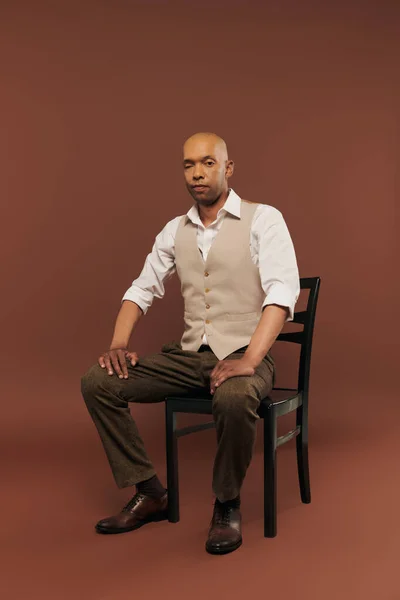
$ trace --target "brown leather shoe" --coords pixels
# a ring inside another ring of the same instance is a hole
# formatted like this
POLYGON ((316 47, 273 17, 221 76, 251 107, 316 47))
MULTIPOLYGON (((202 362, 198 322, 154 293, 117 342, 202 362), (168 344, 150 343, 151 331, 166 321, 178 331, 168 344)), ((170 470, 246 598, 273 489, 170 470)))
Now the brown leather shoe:
POLYGON ((115 534, 127 532, 137 529, 149 522, 160 521, 167 518, 167 492, 161 499, 155 499, 140 493, 137 493, 118 514, 99 521, 95 527, 96 531, 103 534, 115 534))
POLYGON ((226 504, 222 504, 216 501, 214 508, 214 512, 206 545, 207 552, 211 554, 226 554, 232 552, 240 547, 242 543, 241 524, 241 513, 238 506, 226 504))

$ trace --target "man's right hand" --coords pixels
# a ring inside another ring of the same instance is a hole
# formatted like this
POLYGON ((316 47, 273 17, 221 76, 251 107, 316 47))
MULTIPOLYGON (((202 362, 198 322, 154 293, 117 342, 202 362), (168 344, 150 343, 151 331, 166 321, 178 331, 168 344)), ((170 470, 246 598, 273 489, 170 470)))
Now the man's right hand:
POLYGON ((113 348, 99 357, 98 362, 101 367, 108 370, 107 371, 110 376, 116 373, 120 379, 128 379, 127 359, 131 362, 132 366, 136 365, 138 361, 138 355, 134 352, 130 352, 125 348, 113 348))

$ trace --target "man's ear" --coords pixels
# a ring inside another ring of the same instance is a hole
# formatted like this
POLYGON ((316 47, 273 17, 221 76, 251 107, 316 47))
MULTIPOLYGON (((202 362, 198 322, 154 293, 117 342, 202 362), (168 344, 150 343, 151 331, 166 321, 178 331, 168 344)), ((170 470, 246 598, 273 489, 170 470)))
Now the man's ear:
POLYGON ((232 160, 228 160, 226 166, 226 177, 228 178, 232 176, 234 171, 234 163, 232 160))

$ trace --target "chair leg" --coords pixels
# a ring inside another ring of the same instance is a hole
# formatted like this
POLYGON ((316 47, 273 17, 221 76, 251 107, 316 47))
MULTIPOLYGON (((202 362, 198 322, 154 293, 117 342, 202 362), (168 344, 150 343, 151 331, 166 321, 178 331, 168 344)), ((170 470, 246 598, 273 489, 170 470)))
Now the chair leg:
POLYGON ((264 537, 275 537, 277 534, 277 468, 276 460, 277 438, 277 420, 274 408, 271 406, 266 411, 264 418, 264 537))
POLYGON ((179 512, 179 488, 178 465, 178 449, 176 431, 176 414, 166 401, 165 407, 166 417, 166 447, 167 469, 168 508, 168 521, 174 523, 179 522, 180 517, 179 512))
POLYGON ((302 406, 298 408, 297 415, 297 422, 300 427, 300 432, 296 439, 297 462, 300 491, 302 503, 311 503, 311 496, 309 470, 308 447, 308 415, 303 413, 302 406))

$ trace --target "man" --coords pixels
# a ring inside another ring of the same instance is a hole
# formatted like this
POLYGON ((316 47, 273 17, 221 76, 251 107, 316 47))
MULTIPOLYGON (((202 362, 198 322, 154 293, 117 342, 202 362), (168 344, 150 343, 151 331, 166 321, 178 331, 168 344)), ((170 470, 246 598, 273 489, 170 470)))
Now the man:
POLYGON ((274 367, 269 351, 285 322, 292 319, 299 292, 299 277, 293 245, 281 213, 270 206, 243 201, 227 184, 235 166, 228 156, 226 143, 215 134, 201 133, 190 137, 184 145, 183 165, 187 188, 195 203, 188 213, 169 222, 158 236, 141 273, 124 295, 110 348, 82 379, 82 392, 90 414, 98 430, 117 484, 120 488, 136 485, 137 493, 117 515, 102 520, 95 526, 98 533, 109 534, 131 531, 149 522, 166 518, 167 492, 157 477, 129 409, 129 402, 160 402, 168 395, 189 394, 195 391, 210 391, 213 397, 213 414, 216 425, 218 447, 213 468, 213 490, 216 497, 206 548, 211 554, 224 554, 237 549, 242 544, 240 502, 240 490, 251 459, 255 440, 259 404, 269 393, 273 385, 274 367), (180 279, 185 308, 184 317, 185 327, 181 343, 166 344, 160 353, 142 359, 128 349, 130 337, 142 314, 146 313, 154 298, 164 296, 164 281, 176 271, 180 279))

